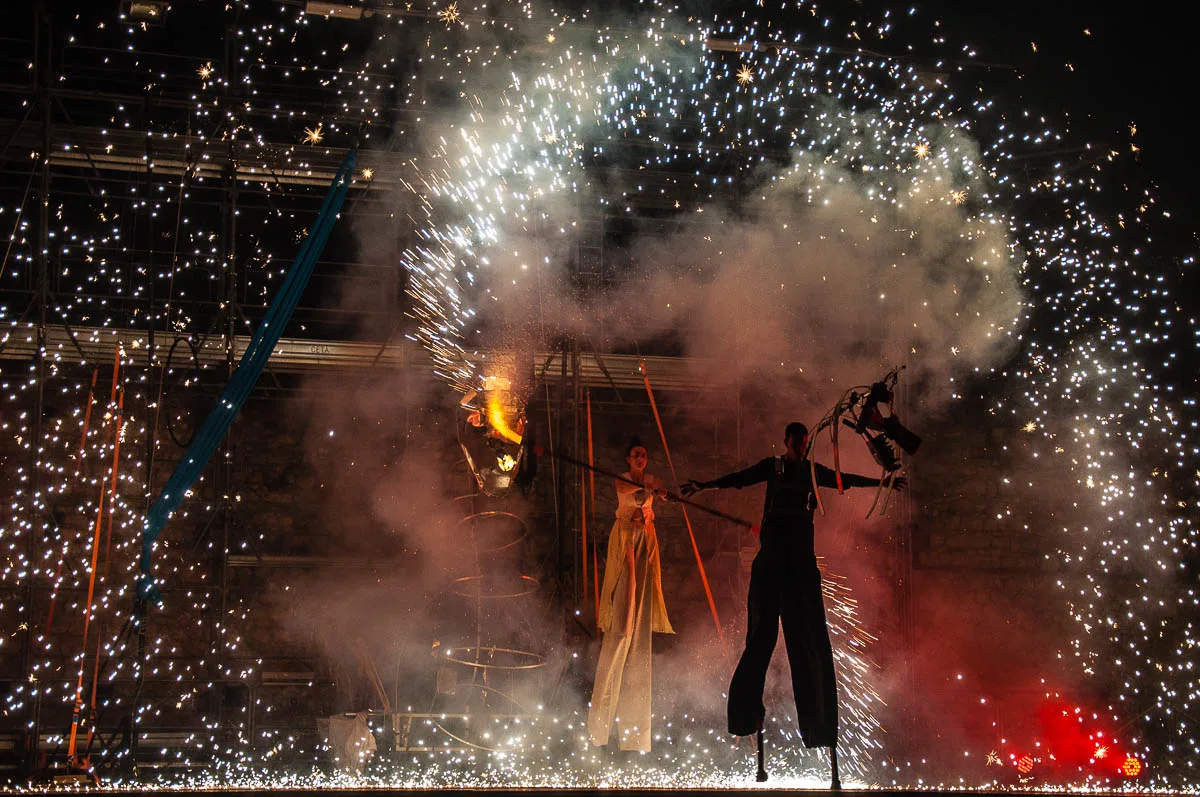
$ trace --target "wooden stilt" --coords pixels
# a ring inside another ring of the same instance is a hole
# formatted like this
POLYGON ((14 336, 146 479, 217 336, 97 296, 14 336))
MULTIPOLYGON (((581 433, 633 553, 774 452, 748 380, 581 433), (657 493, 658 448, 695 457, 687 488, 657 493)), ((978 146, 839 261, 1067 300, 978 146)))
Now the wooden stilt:
POLYGON ((841 783, 839 773, 836 745, 830 747, 831 771, 831 790, 841 790, 841 783))
POLYGON ((761 726, 757 732, 756 736, 757 744, 757 773, 756 778, 757 782, 766 782, 768 779, 768 774, 765 767, 765 757, 764 734, 761 726))

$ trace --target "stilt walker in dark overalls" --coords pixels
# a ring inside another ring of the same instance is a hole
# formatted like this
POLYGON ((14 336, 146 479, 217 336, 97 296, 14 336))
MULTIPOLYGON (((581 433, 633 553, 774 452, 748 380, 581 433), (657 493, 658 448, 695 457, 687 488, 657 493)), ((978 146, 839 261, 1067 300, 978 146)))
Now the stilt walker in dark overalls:
MULTIPOLYGON (((813 467, 805 457, 808 429, 803 423, 792 423, 785 428, 785 455, 767 458, 748 468, 705 482, 687 481, 680 490, 686 497, 705 489, 740 488, 764 482, 767 486, 761 529, 760 548, 752 566, 748 598, 748 622, 746 646, 730 683, 728 705, 728 732, 740 736, 759 734, 760 780, 766 777, 761 762, 761 733, 765 712, 763 698, 766 676, 782 622, 800 733, 806 747, 830 747, 834 788, 840 788, 836 752, 838 712, 834 665, 823 600, 821 580, 815 557, 813 514, 817 505, 813 482, 813 467)), ((855 474, 842 473, 842 487, 877 487, 881 480, 855 474)), ((838 487, 837 474, 819 463, 815 466, 816 482, 822 487, 838 487)), ((899 476, 892 486, 903 489, 905 480, 899 476)))

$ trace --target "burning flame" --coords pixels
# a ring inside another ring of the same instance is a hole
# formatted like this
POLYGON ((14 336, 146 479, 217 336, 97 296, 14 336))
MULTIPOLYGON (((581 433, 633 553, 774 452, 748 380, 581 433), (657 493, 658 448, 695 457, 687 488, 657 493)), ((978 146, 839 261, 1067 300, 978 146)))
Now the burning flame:
POLYGON ((516 444, 520 444, 522 440, 522 436, 510 428, 504 418, 504 414, 503 409, 495 398, 491 398, 488 403, 488 421, 497 434, 509 441, 516 444))

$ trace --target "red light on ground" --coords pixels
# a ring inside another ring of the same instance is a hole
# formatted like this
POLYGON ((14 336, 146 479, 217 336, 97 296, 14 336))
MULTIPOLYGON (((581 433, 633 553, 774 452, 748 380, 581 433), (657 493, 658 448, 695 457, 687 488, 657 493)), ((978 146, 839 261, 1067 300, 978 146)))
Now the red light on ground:
POLYGON ((1018 772, 1023 775, 1028 773, 1033 769, 1034 761, 1030 755, 1024 755, 1016 760, 1015 765, 1018 772))
POLYGON ((1142 769, 1142 764, 1139 759, 1133 756, 1127 756, 1122 763, 1121 768, 1121 773, 1128 777, 1135 777, 1141 773, 1142 769))

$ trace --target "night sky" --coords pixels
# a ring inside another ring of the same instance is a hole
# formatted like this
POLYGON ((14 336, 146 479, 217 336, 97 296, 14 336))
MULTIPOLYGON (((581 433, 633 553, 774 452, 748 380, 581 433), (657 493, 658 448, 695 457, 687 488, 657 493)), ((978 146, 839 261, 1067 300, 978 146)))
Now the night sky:
POLYGON ((1162 194, 1179 213, 1171 235, 1179 251, 1195 240, 1196 181, 1200 176, 1200 158, 1193 126, 1196 82, 1200 77, 1195 56, 1197 44, 1193 30, 1180 15, 1178 5, 1156 1, 1126 5, 1073 2, 1047 3, 1022 0, 991 5, 944 2, 923 8, 936 8, 959 38, 978 47, 980 60, 1013 67, 1021 74, 1020 91, 1031 100, 1026 107, 1043 110, 1051 120, 1058 111, 1068 111, 1076 129, 1087 140, 1127 145, 1131 140, 1142 148, 1139 159, 1146 176, 1160 186, 1162 194), (1137 136, 1129 137, 1129 125, 1137 124, 1137 136))

